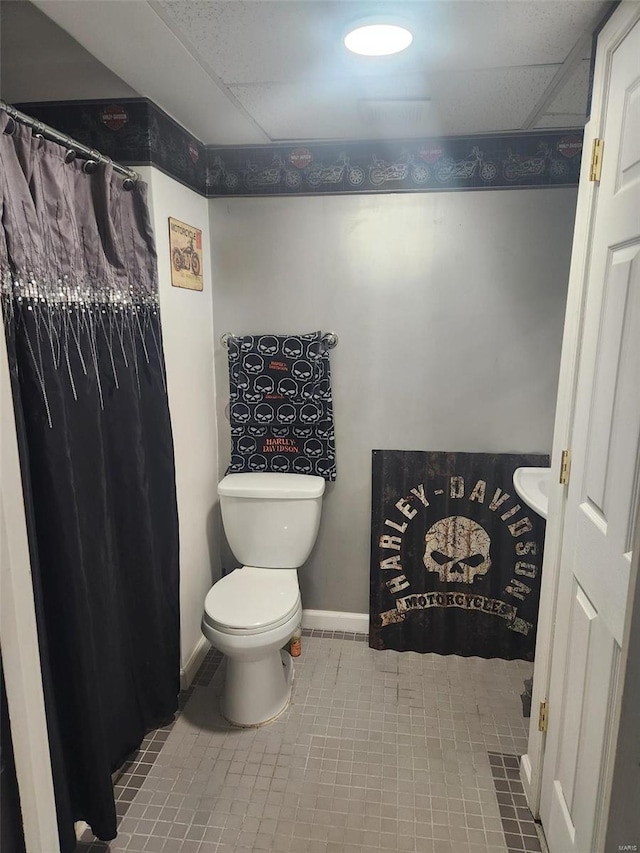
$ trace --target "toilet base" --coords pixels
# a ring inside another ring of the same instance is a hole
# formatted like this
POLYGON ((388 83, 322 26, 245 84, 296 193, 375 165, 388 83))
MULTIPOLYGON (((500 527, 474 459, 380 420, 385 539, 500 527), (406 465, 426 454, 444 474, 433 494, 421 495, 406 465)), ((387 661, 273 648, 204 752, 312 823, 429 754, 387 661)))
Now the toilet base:
POLYGON ((222 701, 222 713, 226 720, 234 726, 246 728, 263 726, 273 721, 287 709, 290 703, 293 678, 293 661, 286 651, 277 650, 256 661, 226 657, 226 678, 222 701))

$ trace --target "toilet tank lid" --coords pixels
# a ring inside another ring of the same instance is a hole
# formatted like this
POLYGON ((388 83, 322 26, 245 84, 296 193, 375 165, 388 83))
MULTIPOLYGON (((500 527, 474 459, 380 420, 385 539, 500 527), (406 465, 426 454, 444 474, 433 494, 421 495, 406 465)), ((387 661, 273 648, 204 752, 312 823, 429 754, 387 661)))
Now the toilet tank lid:
POLYGON ((325 481, 322 477, 308 475, 264 472, 228 474, 218 483, 218 495, 223 496, 230 496, 248 498, 273 499, 314 499, 323 495, 325 488, 325 481))

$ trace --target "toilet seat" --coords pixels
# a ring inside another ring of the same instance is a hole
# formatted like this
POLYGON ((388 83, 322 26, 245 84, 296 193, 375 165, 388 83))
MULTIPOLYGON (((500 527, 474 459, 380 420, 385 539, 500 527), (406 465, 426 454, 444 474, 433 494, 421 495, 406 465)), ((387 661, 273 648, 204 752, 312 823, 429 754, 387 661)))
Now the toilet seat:
POLYGON ((250 635, 263 633, 274 629, 287 622, 300 606, 300 596, 296 571, 285 569, 268 569, 245 566, 230 573, 214 584, 205 599, 203 621, 221 633, 250 635))

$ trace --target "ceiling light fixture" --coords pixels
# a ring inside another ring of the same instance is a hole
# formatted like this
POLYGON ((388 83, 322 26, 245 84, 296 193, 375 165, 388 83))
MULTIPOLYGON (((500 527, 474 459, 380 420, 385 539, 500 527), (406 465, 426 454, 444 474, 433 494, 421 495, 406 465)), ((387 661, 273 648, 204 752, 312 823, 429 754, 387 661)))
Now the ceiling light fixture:
POLYGON ((409 47, 413 40, 413 35, 407 27, 397 23, 392 23, 368 20, 359 22, 353 26, 344 38, 344 43, 348 50, 360 55, 371 56, 384 56, 398 53, 409 47))

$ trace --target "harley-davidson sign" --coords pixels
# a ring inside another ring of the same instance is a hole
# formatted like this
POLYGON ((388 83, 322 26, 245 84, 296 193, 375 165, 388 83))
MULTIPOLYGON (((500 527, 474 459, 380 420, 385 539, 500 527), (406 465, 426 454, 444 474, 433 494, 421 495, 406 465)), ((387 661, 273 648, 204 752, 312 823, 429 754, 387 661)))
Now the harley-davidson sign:
POLYGON ((374 648, 510 659, 533 660, 545 522, 513 495, 513 472, 520 466, 548 466, 548 456, 507 454, 433 453, 418 451, 373 451, 373 502, 372 525, 370 645, 374 648))

